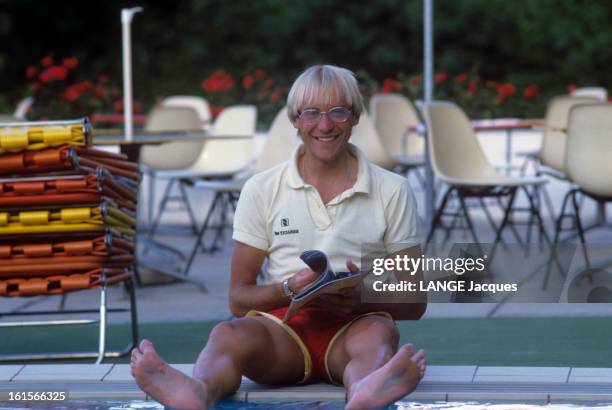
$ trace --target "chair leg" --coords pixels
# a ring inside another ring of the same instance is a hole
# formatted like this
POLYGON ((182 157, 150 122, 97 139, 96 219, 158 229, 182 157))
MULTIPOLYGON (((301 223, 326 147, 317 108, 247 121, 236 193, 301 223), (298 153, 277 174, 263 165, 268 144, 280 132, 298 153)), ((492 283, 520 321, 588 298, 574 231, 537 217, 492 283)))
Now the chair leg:
POLYGON ((502 236, 502 232, 509 220, 513 205, 517 189, 516 187, 511 188, 509 199, 505 210, 504 217, 496 233, 495 239, 493 243, 494 248, 500 240, 502 236))
POLYGON ((200 246, 204 247, 204 236, 209 226, 210 220, 217 206, 221 199, 220 197, 220 193, 216 191, 213 201, 204 221, 197 235, 197 239, 186 265, 185 269, 183 270, 183 274, 187 275, 195 258, 195 257, 200 246))
POLYGON ((95 364, 101 364, 104 358, 106 349, 106 328, 107 324, 106 297, 106 286, 105 279, 101 278, 102 283, 100 286, 100 298, 99 321, 99 337, 98 356, 95 364))
POLYGON ((530 209, 530 218, 535 217, 538 224, 539 233, 540 237, 545 239, 547 243, 551 244, 550 243, 550 239, 546 231, 539 209, 536 205, 534 197, 528 191, 527 187, 523 186, 522 188, 525 193, 529 203, 530 209))
POLYGON ((563 220, 565 216, 565 210, 572 192, 570 189, 566 194, 562 202, 560 213, 558 217, 555 222, 555 233, 553 241, 551 248, 551 255, 549 260, 547 264, 547 268, 541 289, 545 290, 549 279, 552 268, 553 261, 557 261, 556 248, 557 244, 559 243, 560 235, 562 228, 563 220))
POLYGON ((198 232, 196 219, 187 194, 183 180, 179 180, 179 187, 182 199, 185 203, 190 220, 191 224, 192 232, 194 235, 198 232))
POLYGON ((572 190, 572 194, 571 196, 573 208, 574 209, 576 225, 582 246, 586 264, 588 269, 591 266, 586 246, 584 231, 581 220, 580 215, 580 210, 578 202, 577 196, 579 192, 578 190, 572 190))
POLYGON ((468 209, 465 202, 465 199, 461 191, 458 191, 458 194, 461 207, 463 211, 464 216, 473 239, 475 244, 479 244, 480 243, 476 234, 473 224, 469 215, 468 209))
POLYGON ((149 230, 153 223, 153 211, 155 199, 155 178, 153 172, 148 172, 149 182, 149 197, 148 206, 147 213, 148 211, 147 223, 149 230))
POLYGON ((170 194, 176 180, 175 178, 171 178, 166 186, 160 206, 160 208, 153 224, 150 229, 149 236, 151 239, 155 235, 168 201, 170 197, 170 194))
POLYGON ((443 212, 445 208, 450 195, 456 188, 449 186, 442 199, 439 207, 435 214, 428 234, 425 243, 429 244, 432 238, 434 233, 438 226, 443 212))

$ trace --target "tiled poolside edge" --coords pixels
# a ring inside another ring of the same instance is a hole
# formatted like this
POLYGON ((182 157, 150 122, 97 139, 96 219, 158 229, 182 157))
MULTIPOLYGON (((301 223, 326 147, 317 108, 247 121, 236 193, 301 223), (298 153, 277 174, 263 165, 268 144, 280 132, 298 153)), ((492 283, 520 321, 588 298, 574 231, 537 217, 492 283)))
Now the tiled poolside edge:
MULTIPOLYGON (((468 400, 483 401, 502 400, 544 403, 559 403, 567 401, 612 402, 612 368, 528 367, 429 366, 427 373, 417 390, 404 399, 418 401, 464 401, 468 400)), ((0 365, 0 392, 17 391, 67 391, 71 400, 101 399, 116 400, 143 400, 148 398, 136 385, 131 377, 128 364, 107 364, 98 366, 86 364, 52 365, 35 365, 0 365)), ((345 392, 343 388, 323 384, 280 388, 268 388, 244 379, 239 392, 234 396, 235 400, 248 401, 273 400, 283 398, 336 401, 345 400, 345 392)), ((192 365, 174 365, 184 372, 190 374, 192 365)))

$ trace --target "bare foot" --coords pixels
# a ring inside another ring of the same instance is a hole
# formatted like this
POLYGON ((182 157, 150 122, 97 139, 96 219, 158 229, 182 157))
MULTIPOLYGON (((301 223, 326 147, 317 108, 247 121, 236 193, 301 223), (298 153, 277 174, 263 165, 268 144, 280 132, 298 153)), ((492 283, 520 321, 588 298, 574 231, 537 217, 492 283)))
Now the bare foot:
POLYGON ((413 391, 425 373, 426 365, 425 353, 422 349, 413 354, 413 347, 410 343, 400 347, 397 353, 383 366, 350 387, 348 400, 345 409, 349 410, 378 408, 392 403, 413 391))
POLYGON ((176 409, 197 410, 207 409, 207 388, 205 384, 194 379, 171 367, 158 355, 150 341, 144 339, 137 348, 132 349, 131 364, 131 373, 140 388, 157 401, 165 406, 176 409))

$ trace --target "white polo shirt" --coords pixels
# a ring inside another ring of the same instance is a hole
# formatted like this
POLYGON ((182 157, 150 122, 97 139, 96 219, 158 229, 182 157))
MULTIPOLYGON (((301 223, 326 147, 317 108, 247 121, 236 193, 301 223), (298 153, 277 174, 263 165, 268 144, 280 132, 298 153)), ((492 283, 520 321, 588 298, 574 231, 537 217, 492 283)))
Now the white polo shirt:
POLYGON ((268 256, 266 283, 280 282, 307 266, 298 257, 303 251, 316 249, 325 252, 328 256, 334 271, 346 271, 346 260, 350 258, 359 267, 362 254, 362 244, 383 244, 386 253, 393 253, 420 243, 419 223, 415 199, 405 177, 385 170, 369 162, 357 147, 348 145, 358 160, 358 174, 354 186, 343 192, 325 205, 315 187, 304 182, 298 171, 297 160, 303 147, 297 149, 292 159, 273 168, 255 175, 247 181, 241 193, 234 219, 233 239, 266 252, 268 256))

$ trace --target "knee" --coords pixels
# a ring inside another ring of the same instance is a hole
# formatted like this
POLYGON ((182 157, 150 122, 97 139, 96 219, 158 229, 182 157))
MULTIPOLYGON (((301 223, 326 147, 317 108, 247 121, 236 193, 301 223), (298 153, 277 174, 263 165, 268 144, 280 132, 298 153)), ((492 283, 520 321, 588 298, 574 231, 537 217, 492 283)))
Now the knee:
POLYGON ((237 345, 243 334, 239 326, 232 322, 223 322, 218 324, 213 328, 211 332, 208 340, 208 344, 218 344, 227 348, 237 345))
POLYGON ((244 352, 254 345, 259 338, 254 336, 258 332, 252 327, 260 325, 251 318, 242 318, 226 322, 220 323, 213 328, 210 334, 207 345, 212 344, 225 351, 230 350, 240 351, 244 352))
POLYGON ((359 333, 361 340, 366 339, 379 346, 384 345, 388 345, 395 348, 399 343, 400 335, 398 330, 393 321, 379 316, 369 316, 361 319, 354 325, 358 325, 350 333, 359 333))

